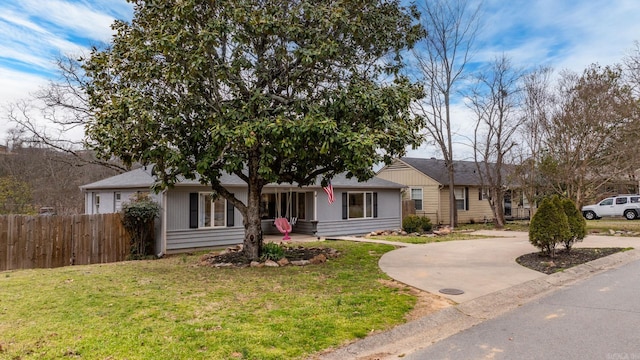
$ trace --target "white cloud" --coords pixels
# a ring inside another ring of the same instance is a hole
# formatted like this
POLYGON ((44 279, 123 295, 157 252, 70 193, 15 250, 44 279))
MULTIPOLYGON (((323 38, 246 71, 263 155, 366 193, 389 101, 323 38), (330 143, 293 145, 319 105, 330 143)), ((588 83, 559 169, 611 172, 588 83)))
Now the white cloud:
MULTIPOLYGON (((56 76, 55 59, 60 56, 86 53, 88 45, 109 41, 112 34, 110 26, 115 18, 130 18, 132 6, 124 0, 66 0, 19 0, 5 0, 0 3, 0 31, 3 35, 0 40, 0 109, 18 100, 24 99, 47 83, 48 79, 56 76)), ((0 115, 0 140, 11 126, 6 119, 6 113, 3 109, 0 115)))
POLYGON ((113 17, 107 14, 99 12, 81 3, 58 0, 50 0, 46 1, 38 0, 22 0, 23 9, 32 16, 45 19, 66 32, 88 38, 100 41, 107 41, 112 33, 110 26, 113 21, 113 17))
POLYGON ((587 0, 567 2, 551 0, 537 1, 514 1, 488 0, 487 4, 486 24, 480 37, 479 42, 490 45, 480 53, 484 59, 494 53, 506 53, 512 56, 515 64, 521 64, 525 66, 550 65, 558 70, 566 68, 579 72, 591 63, 610 64, 620 62, 625 52, 640 35, 640 23, 637 18, 640 11, 640 2, 632 0, 622 1, 587 0))

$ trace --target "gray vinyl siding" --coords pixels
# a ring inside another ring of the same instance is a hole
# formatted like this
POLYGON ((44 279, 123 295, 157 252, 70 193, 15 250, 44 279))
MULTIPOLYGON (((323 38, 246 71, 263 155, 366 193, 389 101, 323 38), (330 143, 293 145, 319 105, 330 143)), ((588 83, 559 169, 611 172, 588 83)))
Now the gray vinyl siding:
POLYGON ((327 221, 318 223, 318 236, 325 237, 345 235, 360 235, 368 233, 375 230, 396 229, 401 228, 401 221, 399 217, 395 218, 384 218, 362 219, 356 219, 336 221, 327 221))
MULTIPOLYGON (((192 188, 171 189, 167 194, 167 203, 171 205, 167 207, 167 231, 182 230, 198 230, 189 228, 189 193, 205 192, 210 189, 203 187, 194 187, 192 188)), ((247 193, 246 189, 228 189, 240 200, 246 203, 247 193)), ((239 227, 243 229, 242 222, 242 216, 238 209, 234 209, 234 227, 239 227)))
MULTIPOLYGON (((244 233, 244 228, 242 224, 242 217, 238 209, 234 209, 234 227, 226 227, 198 229, 189 227, 189 194, 196 192, 204 192, 209 191, 209 188, 203 187, 182 187, 177 189, 173 189, 167 192, 167 203, 171 205, 167 207, 167 223, 166 246, 167 252, 176 252, 198 248, 211 248, 239 244, 243 243, 244 233)), ((247 192, 245 189, 235 188, 228 189, 237 196, 241 201, 246 202, 247 192)))
POLYGON ((334 189, 335 198, 335 202, 329 206, 326 200, 326 196, 324 202, 319 199, 318 208, 318 235, 324 237, 328 236, 347 235, 364 234, 376 230, 401 228, 401 193, 399 189, 364 189, 334 189), (374 218, 346 219, 342 219, 342 192, 376 192, 378 197, 378 216, 374 218))
MULTIPOLYGON (((139 192, 149 192, 149 189, 133 190, 129 189, 123 190, 116 189, 114 190, 99 190, 89 191, 85 193, 85 207, 86 205, 85 214, 96 214, 94 201, 95 195, 99 195, 100 199, 100 205, 97 213, 104 214, 117 212, 115 208, 115 193, 121 193, 121 205, 131 201, 132 196, 139 192)), ((161 194, 150 193, 151 198, 159 204, 161 205, 162 198, 161 194)))
POLYGON ((184 230, 175 230, 167 231, 167 252, 178 252, 193 249, 212 248, 231 245, 242 244, 244 237, 244 228, 236 226, 229 228, 188 229, 184 230))

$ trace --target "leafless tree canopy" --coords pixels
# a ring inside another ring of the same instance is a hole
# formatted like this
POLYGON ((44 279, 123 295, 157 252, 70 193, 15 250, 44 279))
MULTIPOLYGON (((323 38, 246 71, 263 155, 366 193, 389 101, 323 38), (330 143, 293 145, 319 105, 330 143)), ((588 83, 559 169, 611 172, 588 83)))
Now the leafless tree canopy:
MULTIPOLYGON (((413 51, 416 70, 425 87, 426 97, 415 105, 416 114, 425 117, 427 122, 426 132, 429 139, 435 143, 442 154, 448 168, 449 178, 449 188, 453 189, 454 184, 453 153, 453 142, 452 138, 455 121, 451 115, 452 97, 456 95, 459 83, 465 76, 479 27, 480 6, 472 7, 469 1, 463 0, 434 0, 419 3, 422 14, 421 22, 427 32, 427 39, 413 51)), ((457 221, 457 216, 454 191, 449 191, 450 218, 450 224, 455 225, 457 221)))
POLYGON ((473 143, 474 157, 483 186, 487 188, 489 195, 489 201, 497 226, 501 227, 505 225, 504 208, 504 185, 507 179, 503 176, 509 161, 509 157, 516 144, 516 133, 522 122, 522 118, 519 114, 522 100, 522 86, 523 72, 515 68, 507 57, 503 55, 492 62, 488 67, 477 74, 476 78, 477 82, 468 97, 470 107, 475 115, 475 127, 473 143))
POLYGON ((7 117, 16 127, 16 131, 21 133, 20 139, 23 143, 41 148, 47 148, 68 154, 64 161, 73 163, 77 166, 89 164, 96 164, 120 171, 128 170, 117 161, 106 161, 86 156, 84 137, 84 127, 93 115, 85 92, 86 84, 86 78, 78 60, 71 57, 61 57, 56 62, 60 78, 51 81, 45 86, 36 92, 29 98, 20 100, 9 105, 7 111, 7 117))

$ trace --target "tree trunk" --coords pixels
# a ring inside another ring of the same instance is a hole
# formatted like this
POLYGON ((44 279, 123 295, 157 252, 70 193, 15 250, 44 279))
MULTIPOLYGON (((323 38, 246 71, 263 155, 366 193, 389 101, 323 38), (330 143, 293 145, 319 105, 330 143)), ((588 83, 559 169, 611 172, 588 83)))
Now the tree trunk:
POLYGON ((247 196, 247 205, 246 212, 243 217, 242 222, 244 226, 244 235, 243 250, 246 256, 252 260, 258 260, 260 257, 260 253, 262 250, 262 220, 260 217, 260 202, 262 195, 262 187, 257 177, 250 175, 248 184, 249 193, 247 196))
POLYGON ((249 196, 247 210, 247 214, 243 219, 243 223, 245 230, 245 235, 243 245, 243 251, 248 258, 252 260, 258 260, 262 249, 263 239, 263 235, 261 225, 261 219, 259 210, 260 194, 256 193, 252 194, 250 191, 249 196))
POLYGON ((457 225, 457 211, 455 193, 455 188, 454 184, 455 184, 454 178, 455 174, 454 173, 453 164, 448 165, 449 189, 449 199, 450 209, 449 220, 449 224, 452 229, 457 225))
POLYGON ((258 175, 259 162, 257 151, 249 157, 248 168, 249 175, 248 178, 248 191, 246 212, 243 216, 243 223, 245 230, 245 235, 243 245, 243 251, 250 260, 258 260, 262 251, 263 239, 263 234, 261 225, 260 206, 262 191, 262 181, 258 175))
POLYGON ((505 224, 504 207, 504 195, 501 189, 495 189, 495 197, 494 210, 493 208, 496 223, 495 224, 496 228, 500 229, 504 228, 505 224))

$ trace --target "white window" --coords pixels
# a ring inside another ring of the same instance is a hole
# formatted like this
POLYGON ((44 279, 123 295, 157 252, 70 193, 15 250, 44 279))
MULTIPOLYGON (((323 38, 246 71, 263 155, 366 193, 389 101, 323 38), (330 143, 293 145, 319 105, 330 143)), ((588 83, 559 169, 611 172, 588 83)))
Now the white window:
POLYGON ((362 218, 373 218, 373 192, 349 192, 348 195, 348 207, 347 211, 349 219, 362 218))
POLYGON ((454 188, 454 192, 456 204, 456 209, 459 210, 468 210, 466 207, 466 188, 462 187, 456 187, 458 188, 454 188))
POLYGON ((489 189, 485 187, 481 187, 480 189, 479 187, 479 198, 478 198, 480 201, 489 199, 489 189))
POLYGON ((411 192, 410 197, 411 195, 411 200, 413 200, 415 205, 415 210, 419 211, 423 210, 423 192, 422 188, 411 188, 411 192))
POLYGON ((199 193, 199 220, 198 227, 222 227, 226 226, 226 200, 219 196, 215 201, 210 193, 199 193))
POLYGON ((93 193, 93 196, 94 214, 99 214, 100 212, 99 208, 100 206, 100 194, 96 193, 93 193))
POLYGON ((119 192, 115 192, 114 195, 114 210, 115 212, 119 212, 121 210, 122 206, 121 193, 119 192))

